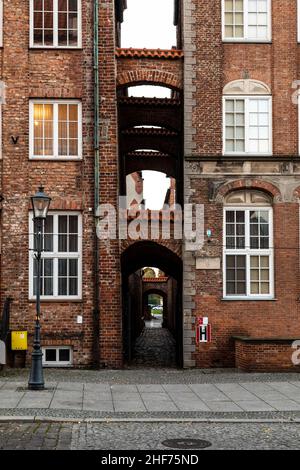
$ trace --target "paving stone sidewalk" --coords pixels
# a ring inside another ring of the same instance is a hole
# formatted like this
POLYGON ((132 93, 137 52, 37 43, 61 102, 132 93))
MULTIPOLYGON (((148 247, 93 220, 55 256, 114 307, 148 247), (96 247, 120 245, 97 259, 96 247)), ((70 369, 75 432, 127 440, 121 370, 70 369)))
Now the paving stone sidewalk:
POLYGON ((54 411, 69 410, 91 412, 120 413, 136 413, 171 412, 175 413, 186 412, 203 412, 207 413, 218 412, 226 413, 259 412, 279 412, 300 411, 300 380, 272 381, 263 381, 257 382, 245 381, 224 383, 220 382, 187 384, 183 383, 159 384, 131 384, 72 382, 47 382, 47 390, 38 392, 27 391, 25 381, 19 382, 6 379, 0 379, 0 416, 1 410, 28 410, 29 415, 31 410, 51 410, 53 415, 54 411))

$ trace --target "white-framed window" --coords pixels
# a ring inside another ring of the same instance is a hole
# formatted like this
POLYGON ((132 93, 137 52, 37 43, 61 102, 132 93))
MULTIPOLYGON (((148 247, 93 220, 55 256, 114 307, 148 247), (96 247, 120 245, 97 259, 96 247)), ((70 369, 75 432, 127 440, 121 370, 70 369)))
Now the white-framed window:
MULTIPOLYGON (((49 212, 43 228, 43 246, 40 290, 41 288, 41 299, 49 300, 62 299, 73 300, 81 299, 82 293, 82 217, 80 213, 76 212, 49 212)), ((29 214, 29 232, 30 236, 29 245, 31 250, 29 268, 29 295, 30 299, 35 299, 37 286, 37 267, 33 249, 35 245, 35 239, 34 234, 36 229, 33 222, 33 213, 29 214)))
POLYGON ((81 0, 30 0, 30 47, 47 48, 80 48, 82 40, 81 23, 81 0))
POLYGON ((272 299, 274 295, 273 266, 273 216, 272 207, 268 206, 252 204, 248 206, 230 204, 224 208, 224 224, 223 277, 224 281, 223 286, 223 292, 224 298, 231 299, 251 300, 256 299, 272 299))
POLYGON ((3 0, 0 0, 0 47, 3 47, 3 0))
POLYGON ((223 120, 224 124, 223 129, 223 153, 231 155, 235 154, 268 155, 272 153, 272 101, 270 96, 228 96, 224 97, 223 106, 223 120))
POLYGON ((271 40, 271 0, 222 0, 222 7, 223 41, 232 41, 267 42, 271 40))
POLYGON ((58 366, 64 367, 71 366, 73 362, 73 352, 71 347, 67 346, 46 346, 42 348, 43 356, 42 363, 43 361, 43 366, 50 367, 60 367, 58 366))
POLYGON ((82 109, 81 102, 77 100, 31 100, 29 113, 30 117, 30 158, 67 160, 78 159, 82 158, 82 109))

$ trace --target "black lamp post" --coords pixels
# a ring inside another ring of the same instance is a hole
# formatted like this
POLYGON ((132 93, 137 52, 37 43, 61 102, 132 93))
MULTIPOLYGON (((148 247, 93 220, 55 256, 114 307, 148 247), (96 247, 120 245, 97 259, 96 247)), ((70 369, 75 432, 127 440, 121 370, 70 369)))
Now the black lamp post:
POLYGON ((46 218, 51 200, 44 192, 44 188, 40 187, 37 193, 31 198, 34 215, 33 217, 34 225, 34 248, 37 271, 36 300, 36 318, 34 338, 31 367, 30 376, 28 384, 28 388, 31 390, 44 390, 44 383, 42 361, 42 354, 40 338, 40 307, 41 285, 40 286, 41 278, 41 256, 43 249, 43 225, 46 218))

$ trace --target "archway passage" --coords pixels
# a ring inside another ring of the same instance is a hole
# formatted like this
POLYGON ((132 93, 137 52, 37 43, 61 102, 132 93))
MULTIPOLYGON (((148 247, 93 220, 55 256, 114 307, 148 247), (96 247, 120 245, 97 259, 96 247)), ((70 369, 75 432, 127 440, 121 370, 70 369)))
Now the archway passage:
POLYGON ((182 367, 182 361, 182 268, 182 260, 168 248, 157 243, 148 241, 135 243, 125 250, 122 256, 123 294, 123 339, 124 362, 127 366, 140 367, 182 367), (155 267, 155 277, 145 276, 145 266, 155 267), (159 300, 157 306, 153 300, 156 296, 159 300))

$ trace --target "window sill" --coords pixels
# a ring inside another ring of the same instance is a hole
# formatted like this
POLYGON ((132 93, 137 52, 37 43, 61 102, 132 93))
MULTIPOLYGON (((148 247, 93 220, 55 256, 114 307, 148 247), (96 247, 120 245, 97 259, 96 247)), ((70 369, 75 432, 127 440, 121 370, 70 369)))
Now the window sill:
POLYGON ((222 42, 225 44, 272 44, 272 40, 270 39, 262 40, 244 39, 233 39, 235 38, 225 39, 223 37, 222 42))
POLYGON ((53 51, 57 50, 62 51, 60 50, 67 51, 82 51, 84 47, 80 46, 74 46, 70 47, 66 46, 29 46, 29 50, 31 51, 38 50, 46 50, 53 51))
MULTIPOLYGON (((63 298, 59 299, 57 298, 51 299, 49 298, 45 299, 41 298, 40 301, 42 303, 82 303, 83 301, 83 299, 82 298, 74 299, 63 298)), ((30 304, 35 304, 36 302, 36 300, 32 298, 30 298, 29 301, 30 304)))
POLYGON ((246 157, 251 157, 255 158, 256 157, 260 158, 269 157, 273 155, 273 153, 272 152, 268 153, 254 153, 248 152, 250 153, 223 153, 222 156, 225 157, 231 157, 229 158, 238 157, 243 157, 248 158, 246 157))
POLYGON ((82 161, 83 159, 83 157, 49 157, 45 156, 47 157, 29 157, 29 161, 49 161, 58 162, 62 162, 73 161, 71 162, 78 161, 82 161))
POLYGON ((220 301, 226 301, 224 302, 232 301, 236 302, 239 301, 246 302, 250 302, 255 301, 255 302, 259 301, 263 301, 264 302, 269 301, 273 302, 278 300, 278 299, 274 297, 270 298, 252 297, 238 297, 240 298, 232 297, 224 297, 220 299, 222 300, 220 301))

